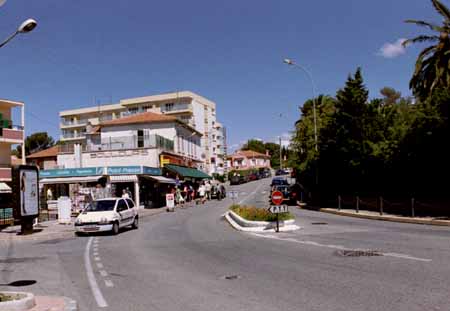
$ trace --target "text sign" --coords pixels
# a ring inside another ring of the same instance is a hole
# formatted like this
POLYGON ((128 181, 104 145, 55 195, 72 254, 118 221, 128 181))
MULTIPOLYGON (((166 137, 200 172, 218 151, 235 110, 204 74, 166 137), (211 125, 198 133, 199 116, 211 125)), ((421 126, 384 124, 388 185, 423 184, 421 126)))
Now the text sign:
POLYGON ((236 199, 238 196, 238 191, 236 191, 232 190, 234 191, 229 191, 228 194, 229 197, 233 199, 236 199))
POLYGON ((103 171, 104 171, 103 167, 88 167, 86 168, 79 168, 63 169, 59 169, 41 170, 39 174, 40 174, 40 177, 51 177, 49 178, 58 177, 75 177, 90 176, 103 175, 103 171))
POLYGON ((288 207, 287 205, 282 205, 278 206, 271 206, 268 211, 274 214, 288 213, 289 212, 288 207))
POLYGON ((284 197, 282 192, 278 191, 274 191, 272 194, 271 199, 273 204, 277 206, 281 205, 283 203, 284 197))
POLYGON ((174 208, 175 206, 175 201, 174 194, 166 194, 166 207, 169 208, 174 208))

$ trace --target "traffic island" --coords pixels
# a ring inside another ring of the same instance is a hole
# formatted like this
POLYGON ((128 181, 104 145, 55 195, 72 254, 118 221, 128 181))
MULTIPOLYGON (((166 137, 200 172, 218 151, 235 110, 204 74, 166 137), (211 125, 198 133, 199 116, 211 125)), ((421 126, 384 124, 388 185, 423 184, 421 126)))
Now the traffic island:
MULTIPOLYGON (((251 206, 247 206, 233 205, 225 215, 225 219, 229 222, 231 226, 237 230, 247 232, 276 232, 276 216, 265 209, 251 206)), ((279 219, 279 230, 284 232, 297 230, 301 228, 295 224, 295 220, 293 215, 289 213, 284 213, 279 219)))
POLYGON ((43 310, 62 311, 77 311, 78 309, 76 301, 75 301, 66 297, 35 296, 31 293, 23 292, 0 292, 0 311, 39 311, 43 310))

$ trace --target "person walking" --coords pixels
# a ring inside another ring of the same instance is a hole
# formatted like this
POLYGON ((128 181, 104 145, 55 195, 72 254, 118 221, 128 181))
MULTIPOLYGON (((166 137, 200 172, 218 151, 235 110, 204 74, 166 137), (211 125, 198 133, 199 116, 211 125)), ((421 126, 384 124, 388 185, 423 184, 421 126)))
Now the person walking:
POLYGON ((201 203, 204 204, 206 200, 206 196, 205 195, 206 189, 204 184, 202 183, 199 188, 198 191, 199 196, 200 200, 201 203))
POLYGON ((212 187, 209 181, 206 181, 205 188, 206 198, 207 200, 211 200, 211 193, 212 187))

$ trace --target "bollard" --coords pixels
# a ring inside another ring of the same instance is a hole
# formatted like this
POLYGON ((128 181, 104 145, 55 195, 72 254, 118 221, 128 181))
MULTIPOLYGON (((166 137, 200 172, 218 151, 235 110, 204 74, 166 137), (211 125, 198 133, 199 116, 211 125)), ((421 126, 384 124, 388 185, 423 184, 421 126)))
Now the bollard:
POLYGON ((359 208, 360 200, 358 195, 356 198, 356 212, 359 213, 359 208))
POLYGON ((340 212, 341 208, 341 197, 342 196, 338 195, 338 209, 340 212))
POLYGON ((383 213, 383 199, 384 198, 380 197, 380 214, 382 217, 383 213))
POLYGON ((411 214, 414 219, 415 216, 415 200, 413 197, 411 200, 411 214))

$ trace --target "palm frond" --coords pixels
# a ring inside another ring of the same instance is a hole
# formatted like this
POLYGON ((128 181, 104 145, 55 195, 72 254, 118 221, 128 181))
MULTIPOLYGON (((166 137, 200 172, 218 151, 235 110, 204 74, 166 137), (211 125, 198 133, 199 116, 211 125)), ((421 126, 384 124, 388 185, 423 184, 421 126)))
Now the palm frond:
POLYGON ((416 25, 430 28, 430 29, 438 32, 442 32, 449 31, 450 29, 448 29, 445 27, 441 27, 424 21, 416 20, 405 20, 405 23, 415 24, 416 25))
POLYGON ((450 21, 450 10, 438 0, 432 0, 432 3, 438 13, 442 15, 446 20, 446 21, 450 21))
MULTIPOLYGON (((438 48, 434 45, 432 46, 431 46, 427 48, 426 48, 418 55, 418 59, 423 59, 429 54, 435 51, 438 48)), ((450 52, 449 50, 448 52, 450 52)))
POLYGON ((418 36, 412 39, 405 40, 402 44, 405 47, 410 44, 417 43, 425 42, 429 41, 434 42, 439 41, 440 36, 434 36, 420 35, 422 36, 418 36))

